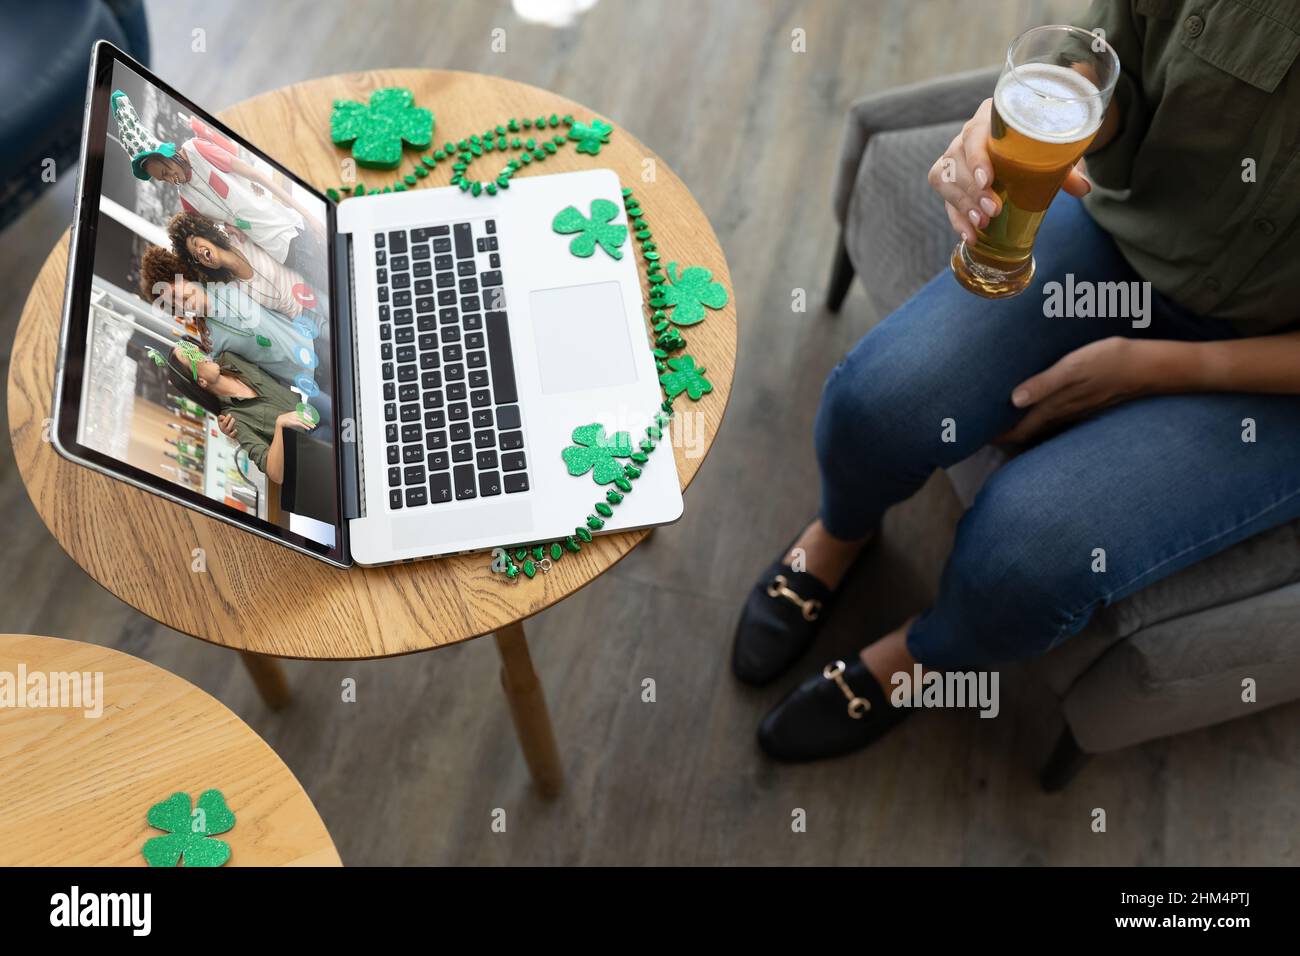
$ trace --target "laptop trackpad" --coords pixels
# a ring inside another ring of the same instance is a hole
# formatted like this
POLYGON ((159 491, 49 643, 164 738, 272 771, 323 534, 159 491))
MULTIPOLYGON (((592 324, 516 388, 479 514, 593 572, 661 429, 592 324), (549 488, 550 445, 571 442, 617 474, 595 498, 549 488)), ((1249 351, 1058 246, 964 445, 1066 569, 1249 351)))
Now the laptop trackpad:
POLYGON ((437 505, 428 506, 422 513, 393 514, 391 522, 393 549, 404 552, 413 549, 430 549, 436 542, 454 546, 456 542, 476 540, 498 536, 516 538, 526 535, 533 526, 533 511, 528 499, 505 497, 488 499, 482 506, 458 508, 440 513, 437 505))
POLYGON ((538 290, 530 294, 530 305, 543 394, 553 394, 618 386, 636 382, 637 376, 628 330, 628 322, 619 282, 605 282, 585 285, 538 290))

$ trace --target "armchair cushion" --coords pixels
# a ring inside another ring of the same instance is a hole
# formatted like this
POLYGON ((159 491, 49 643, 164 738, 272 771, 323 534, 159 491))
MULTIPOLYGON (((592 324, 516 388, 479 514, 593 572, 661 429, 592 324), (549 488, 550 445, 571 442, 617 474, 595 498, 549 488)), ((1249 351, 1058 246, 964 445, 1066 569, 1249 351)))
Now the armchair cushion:
POLYGON ((865 290, 882 317, 898 307, 946 264, 956 240, 943 208, 927 182, 927 172, 959 129, 960 123, 947 122, 904 130, 895 130, 873 135, 866 145, 848 204, 843 230, 845 247, 865 290))

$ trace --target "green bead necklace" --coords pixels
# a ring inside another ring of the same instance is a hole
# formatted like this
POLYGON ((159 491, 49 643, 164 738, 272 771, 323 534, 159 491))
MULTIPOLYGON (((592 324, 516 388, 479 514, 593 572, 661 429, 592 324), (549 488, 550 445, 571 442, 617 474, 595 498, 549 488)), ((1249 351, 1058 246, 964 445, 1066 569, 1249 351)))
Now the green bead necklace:
MULTIPOLYGON (((607 125, 596 119, 590 127, 576 122, 572 116, 552 114, 533 118, 514 118, 456 142, 447 141, 441 148, 421 157, 408 173, 398 176, 389 186, 371 188, 370 193, 403 192, 415 187, 442 163, 450 162, 452 170, 451 184, 474 196, 493 195, 509 187, 511 179, 518 170, 554 155, 570 141, 577 141, 579 150, 607 125), (517 154, 507 161, 493 180, 471 179, 467 174, 475 160, 493 153, 517 154)), ((326 194, 336 202, 345 197, 367 195, 365 185, 358 184, 353 187, 342 185, 325 190, 326 194)), ((605 132, 603 141, 607 141, 609 132, 605 132)))

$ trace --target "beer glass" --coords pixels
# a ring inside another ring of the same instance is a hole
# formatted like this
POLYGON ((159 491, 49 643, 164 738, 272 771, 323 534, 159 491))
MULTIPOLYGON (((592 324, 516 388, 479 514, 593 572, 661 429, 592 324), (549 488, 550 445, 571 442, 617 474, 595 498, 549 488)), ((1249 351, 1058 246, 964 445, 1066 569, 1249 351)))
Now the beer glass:
POLYGON ((1049 25, 1029 30, 1011 42, 993 97, 988 151, 994 172, 990 188, 1001 200, 1001 210, 977 236, 975 243, 959 242, 950 259, 953 274, 966 289, 991 299, 1014 296, 1028 287, 1034 273, 1033 244, 1042 219, 1071 168, 1089 146, 1103 120, 1121 67, 1117 55, 1102 36, 1073 26, 1049 25))

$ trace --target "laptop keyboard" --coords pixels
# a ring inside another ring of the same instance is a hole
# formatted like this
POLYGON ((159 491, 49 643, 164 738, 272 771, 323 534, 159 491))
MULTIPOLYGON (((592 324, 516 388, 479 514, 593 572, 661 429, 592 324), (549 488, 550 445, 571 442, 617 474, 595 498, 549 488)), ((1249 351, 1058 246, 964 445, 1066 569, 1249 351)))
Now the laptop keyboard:
POLYGON ((506 309, 495 219, 390 231, 375 235, 375 269, 378 289, 389 508, 415 508, 447 502, 527 492, 529 480, 506 309))

